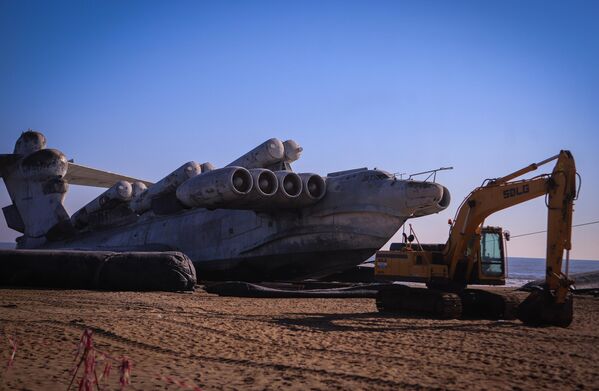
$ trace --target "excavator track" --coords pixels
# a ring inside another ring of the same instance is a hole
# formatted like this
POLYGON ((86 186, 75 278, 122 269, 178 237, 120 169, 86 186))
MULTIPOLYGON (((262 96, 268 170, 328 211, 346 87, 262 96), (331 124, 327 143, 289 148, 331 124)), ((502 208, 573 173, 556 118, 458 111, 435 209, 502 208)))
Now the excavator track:
POLYGON ((473 289, 465 289, 459 293, 447 292, 435 289, 410 287, 402 285, 393 285, 379 290, 376 300, 378 312, 395 313, 405 315, 422 315, 431 316, 438 319, 452 319, 465 318, 488 319, 496 320, 501 319, 511 320, 516 319, 517 311, 520 301, 518 297, 512 294, 473 289))
POLYGON ((496 320, 500 319, 509 320, 517 319, 517 310, 520 303, 520 299, 516 295, 508 293, 496 292, 478 289, 466 289, 460 293, 463 309, 463 315, 465 318, 486 319, 496 320))
POLYGON ((456 294, 452 293, 440 292, 437 291, 437 298, 435 304, 434 316, 440 319, 457 319, 461 317, 463 309, 460 297, 456 294))
POLYGON ((393 285, 379 290, 376 300, 376 305, 379 312, 403 314, 404 315, 425 315, 432 316, 439 319, 455 319, 460 318, 462 311, 461 299, 457 294, 430 289, 409 287, 402 285, 393 285))

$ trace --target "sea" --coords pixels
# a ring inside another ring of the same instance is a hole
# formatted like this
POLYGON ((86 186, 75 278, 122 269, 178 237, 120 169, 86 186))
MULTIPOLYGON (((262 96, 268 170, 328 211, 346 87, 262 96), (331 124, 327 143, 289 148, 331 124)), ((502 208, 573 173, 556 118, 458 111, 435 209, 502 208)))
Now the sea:
MULTIPOLYGON (((532 280, 544 279, 545 275, 545 259, 541 258, 532 258, 508 257, 507 274, 508 277, 506 281, 506 286, 520 286, 532 280)), ((570 260, 569 267, 569 274, 583 273, 584 272, 599 271, 599 260, 570 260)), ((565 260, 562 266, 562 271, 565 272, 565 260)))

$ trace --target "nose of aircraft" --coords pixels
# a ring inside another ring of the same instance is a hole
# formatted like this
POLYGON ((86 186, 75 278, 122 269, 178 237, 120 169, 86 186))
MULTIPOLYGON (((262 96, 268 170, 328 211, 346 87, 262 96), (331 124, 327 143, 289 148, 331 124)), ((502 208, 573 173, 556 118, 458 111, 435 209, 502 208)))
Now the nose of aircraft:
POLYGON ((427 182, 409 181, 405 183, 405 190, 406 206, 413 211, 413 216, 422 216, 442 211, 449 206, 451 197, 448 189, 440 184, 427 182))
POLYGON ((444 209, 448 207, 450 203, 451 199, 451 196, 449 191, 446 187, 442 186, 443 190, 443 195, 438 205, 444 209))

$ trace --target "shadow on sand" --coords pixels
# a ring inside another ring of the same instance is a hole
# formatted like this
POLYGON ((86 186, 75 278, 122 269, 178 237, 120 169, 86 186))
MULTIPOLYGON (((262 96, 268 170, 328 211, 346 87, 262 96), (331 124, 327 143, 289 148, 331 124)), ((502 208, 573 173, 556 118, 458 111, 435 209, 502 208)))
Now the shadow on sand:
POLYGON ((489 320, 479 319, 441 320, 419 315, 398 315, 384 314, 377 312, 367 312, 365 313, 333 314, 291 314, 285 317, 279 317, 273 320, 274 323, 293 329, 303 329, 307 328, 325 332, 341 331, 384 332, 394 331, 399 332, 406 332, 428 330, 447 330, 477 332, 486 333, 493 329, 521 328, 526 326, 516 320, 489 320), (428 320, 426 324, 419 322, 408 322, 412 320, 428 320))

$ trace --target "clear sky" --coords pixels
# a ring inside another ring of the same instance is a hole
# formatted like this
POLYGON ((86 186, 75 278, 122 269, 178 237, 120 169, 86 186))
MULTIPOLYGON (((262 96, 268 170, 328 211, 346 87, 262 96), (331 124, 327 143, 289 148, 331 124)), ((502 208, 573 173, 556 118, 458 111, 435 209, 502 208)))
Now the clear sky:
MULTIPOLYGON (((223 166, 270 137, 293 138, 304 147, 303 158, 294 165, 295 170, 321 173, 366 166, 407 174, 450 165, 456 169, 438 175, 438 181, 452 190, 452 205, 442 214, 411 220, 422 242, 444 242, 447 237, 447 219, 454 215, 461 200, 485 178, 500 176, 569 148, 574 154, 583 183, 576 206, 574 223, 599 221, 599 2, 595 1, 271 1, 138 1, 0 1, 0 144, 4 153, 10 153, 20 132, 29 128, 44 132, 50 146, 61 150, 78 163, 156 181, 189 159, 223 166)), ((542 198, 492 216, 486 223, 502 226, 516 235, 546 228, 546 211, 542 198)), ((572 258, 599 259, 599 224, 574 229, 572 258)), ((512 239, 509 252, 513 256, 544 257, 544 234, 512 239)), ((71 186, 66 205, 71 213, 103 190, 71 186)), ((7 228, 1 216, 0 241, 12 241, 18 234, 7 228)), ((0 205, 11 204, 3 184, 0 190, 0 205)))

